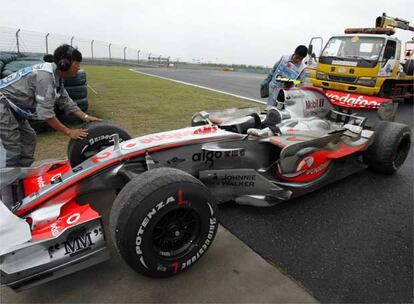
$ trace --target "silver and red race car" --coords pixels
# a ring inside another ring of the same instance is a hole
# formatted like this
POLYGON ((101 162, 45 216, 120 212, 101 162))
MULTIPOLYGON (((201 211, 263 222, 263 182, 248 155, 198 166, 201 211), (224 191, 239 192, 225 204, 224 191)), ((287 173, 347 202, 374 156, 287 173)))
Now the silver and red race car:
MULTIPOLYGON (((163 277, 176 274, 190 267, 202 257, 213 242, 218 226, 218 204, 227 201, 262 207, 270 206, 303 195, 367 167, 385 174, 394 173, 403 165, 411 145, 411 133, 406 125, 382 120, 374 126, 369 126, 366 119, 347 110, 336 108, 321 90, 309 87, 287 87, 279 93, 277 106, 263 110, 259 108, 229 109, 221 111, 195 113, 191 121, 191 127, 133 138, 116 125, 106 122, 91 123, 88 127, 88 139, 69 142, 68 160, 44 162, 36 167, 1 169, 1 193, 9 193, 0 205, 0 266, 2 283, 18 290, 49 281, 106 260, 109 256, 106 244, 109 234, 121 256, 130 267, 142 274, 155 277, 163 277), (112 206, 109 218, 103 218, 91 205, 100 203, 90 199, 89 195, 111 190, 117 194, 112 206), (104 231, 103 221, 109 221, 109 231, 104 231)), ((384 103, 378 110, 383 119, 394 108, 384 103)))

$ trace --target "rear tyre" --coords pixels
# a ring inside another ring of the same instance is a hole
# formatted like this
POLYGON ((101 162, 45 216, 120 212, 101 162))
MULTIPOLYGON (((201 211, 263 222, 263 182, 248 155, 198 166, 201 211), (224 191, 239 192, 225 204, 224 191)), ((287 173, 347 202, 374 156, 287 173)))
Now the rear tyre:
POLYGON ((385 174, 394 174, 403 164, 408 155, 411 144, 411 133, 409 127, 403 124, 393 122, 379 121, 375 127, 375 136, 374 141, 369 147, 365 153, 364 158, 370 169, 385 174))
POLYGON ((215 199, 204 185, 194 177, 182 171, 171 168, 159 168, 145 172, 129 182, 121 191, 114 202, 110 216, 110 228, 112 237, 121 256, 132 269, 144 275, 152 277, 168 277, 187 269, 199 260, 211 245, 215 236, 218 225, 217 215, 218 211, 215 199))
POLYGON ((72 168, 76 166, 81 163, 88 158, 96 154, 100 151, 108 147, 113 145, 112 137, 115 133, 119 135, 120 142, 131 139, 131 137, 125 130, 118 126, 110 122, 104 121, 98 121, 87 124, 85 128, 88 133, 87 137, 81 140, 76 140, 72 139, 69 141, 67 155, 68 155, 68 159, 72 168))

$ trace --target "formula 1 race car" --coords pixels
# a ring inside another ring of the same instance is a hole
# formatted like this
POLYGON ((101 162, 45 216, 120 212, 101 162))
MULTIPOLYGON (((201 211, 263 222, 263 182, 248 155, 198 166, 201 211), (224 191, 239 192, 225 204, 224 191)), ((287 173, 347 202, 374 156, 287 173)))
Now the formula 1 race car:
MULTIPOLYGON (((142 274, 155 277, 171 276, 189 268, 203 256, 214 240, 218 225, 218 203, 232 201, 241 204, 266 207, 303 195, 367 167, 385 174, 394 173, 403 165, 411 145, 411 133, 406 125, 382 120, 374 126, 368 126, 366 118, 335 107, 321 90, 310 87, 287 87, 279 93, 277 107, 233 109, 196 113, 191 120, 191 127, 144 136, 132 139, 124 130, 109 122, 96 122, 88 126, 88 138, 69 142, 67 161, 47 161, 34 168, 2 168, 0 181, 3 202, 0 206, 0 266, 2 283, 16 290, 34 286, 104 261, 108 258, 103 220, 109 220, 109 232, 121 256, 130 267, 142 274), (89 194, 109 189, 117 193, 108 219, 104 219, 87 203, 89 194)), ((380 107, 381 114, 384 118, 387 110, 380 107)))

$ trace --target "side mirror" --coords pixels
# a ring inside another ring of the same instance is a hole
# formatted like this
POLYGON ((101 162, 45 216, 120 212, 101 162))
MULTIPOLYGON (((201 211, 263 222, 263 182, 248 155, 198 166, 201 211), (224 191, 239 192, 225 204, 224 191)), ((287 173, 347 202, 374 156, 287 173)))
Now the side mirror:
POLYGON ((205 125, 207 124, 212 125, 212 123, 209 118, 210 118, 210 114, 208 112, 204 111, 202 111, 195 113, 192 117, 191 122, 191 126, 196 126, 205 125))
POLYGON ((313 46, 311 43, 308 47, 308 55, 312 55, 313 53, 313 46))

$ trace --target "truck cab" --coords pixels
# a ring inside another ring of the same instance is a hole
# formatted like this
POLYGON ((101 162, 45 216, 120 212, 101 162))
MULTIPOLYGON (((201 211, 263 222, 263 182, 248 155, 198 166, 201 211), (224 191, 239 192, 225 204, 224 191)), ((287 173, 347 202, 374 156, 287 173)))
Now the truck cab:
MULTIPOLYGON (((345 35, 339 35, 331 37, 323 48, 315 65, 308 70, 311 84, 322 89, 391 98, 413 98, 413 70, 414 60, 407 57, 407 51, 401 41, 394 36, 394 29, 386 27, 374 27, 376 28, 345 29, 345 35)), ((384 21, 380 19, 376 25, 383 25, 384 21)), ((384 14, 381 18, 391 19, 384 14)), ((392 20, 401 22, 401 18, 392 20)))

